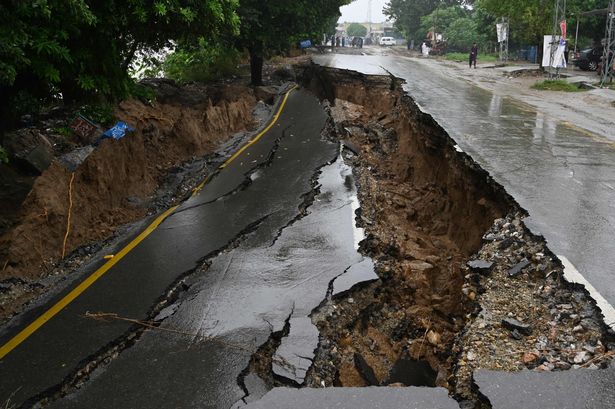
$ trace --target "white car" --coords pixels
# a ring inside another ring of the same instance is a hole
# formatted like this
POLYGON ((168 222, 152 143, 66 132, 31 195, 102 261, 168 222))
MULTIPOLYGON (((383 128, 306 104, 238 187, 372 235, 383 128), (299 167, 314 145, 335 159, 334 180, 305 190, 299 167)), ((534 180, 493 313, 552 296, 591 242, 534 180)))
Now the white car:
POLYGON ((380 46, 392 46, 396 45, 396 41, 395 38, 391 37, 382 37, 379 42, 380 46))

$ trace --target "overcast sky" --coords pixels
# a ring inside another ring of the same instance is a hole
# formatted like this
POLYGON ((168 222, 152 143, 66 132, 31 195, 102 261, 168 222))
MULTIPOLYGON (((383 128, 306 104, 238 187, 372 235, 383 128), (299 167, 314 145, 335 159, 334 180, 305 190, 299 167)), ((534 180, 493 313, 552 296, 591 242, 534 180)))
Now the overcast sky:
MULTIPOLYGON (((342 14, 338 22, 366 22, 367 18, 368 0, 355 0, 349 5, 341 7, 340 11, 342 14)), ((372 22, 376 23, 385 21, 386 19, 382 12, 384 5, 388 3, 388 0, 372 0, 372 22)))

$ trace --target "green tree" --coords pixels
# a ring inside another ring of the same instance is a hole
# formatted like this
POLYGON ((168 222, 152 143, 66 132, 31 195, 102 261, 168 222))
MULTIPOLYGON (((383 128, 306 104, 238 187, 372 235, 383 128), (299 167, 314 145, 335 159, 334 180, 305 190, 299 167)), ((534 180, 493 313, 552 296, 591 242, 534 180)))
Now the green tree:
POLYGON ((365 37, 367 33, 367 29, 365 26, 358 23, 350 23, 346 30, 348 36, 353 37, 365 37))
POLYGON ((187 82, 192 81, 207 82, 236 74, 238 70, 237 65, 240 59, 240 54, 233 46, 223 42, 216 42, 200 39, 197 45, 191 46, 181 46, 174 52, 168 56, 164 62, 162 67, 164 71, 165 77, 173 79, 179 82, 187 82))
POLYGON ((472 17, 462 17, 452 22, 444 31, 444 36, 447 41, 448 49, 452 51, 466 51, 470 50, 472 43, 476 42, 481 48, 486 49, 487 41, 483 35, 478 30, 478 22, 476 18, 472 17))
POLYGON ((429 14, 425 16, 421 17, 421 21, 420 30, 423 36, 424 37, 427 32, 431 31, 435 28, 437 33, 443 33, 455 21, 462 18, 468 17, 470 14, 467 10, 458 5, 447 7, 438 7, 429 14))
POLYGON ((384 7, 383 12, 390 20, 394 21, 395 28, 402 33, 409 39, 423 39, 425 34, 421 28, 421 18, 430 14, 437 8, 444 8, 452 5, 464 3, 460 0, 392 0, 384 7))
POLYGON ((479 31, 479 26, 480 22, 477 12, 458 5, 442 8, 438 8, 428 15, 421 18, 421 23, 420 30, 424 35, 435 27, 437 32, 442 33, 447 43, 447 47, 449 51, 468 51, 474 41, 486 48, 487 42, 486 36, 479 31))
POLYGON ((172 41, 179 42, 195 41, 200 37, 212 37, 237 34, 238 30, 238 18, 235 12, 239 0, 132 0, 128 1, 112 0, 9 0, 0 3, 0 91, 3 96, 0 108, 0 122, 5 123, 16 101, 32 98, 40 102, 60 94, 65 103, 95 97, 115 98, 123 96, 127 92, 129 83, 128 68, 138 50, 153 51, 162 49, 172 41))
MULTIPOLYGON (((494 26, 497 18, 505 16, 510 17, 510 43, 520 45, 529 44, 538 45, 539 57, 542 53, 543 36, 551 34, 553 30, 553 20, 554 2, 539 0, 476 0, 476 10, 487 22, 490 18, 490 23, 480 25, 478 30, 481 30, 491 38, 495 38, 494 26)), ((593 39, 594 43, 598 43, 603 36, 606 15, 590 16, 577 16, 581 12, 606 8, 609 0, 567 0, 566 19, 568 23, 568 41, 574 41, 574 34, 573 29, 576 25, 577 17, 580 21, 581 35, 586 35, 593 39)))
POLYGON ((341 5, 349 4, 352 0, 299 0, 295 1, 281 0, 240 0, 238 11, 241 27, 239 36, 237 40, 237 46, 248 51, 250 58, 251 76, 252 84, 257 85, 262 84, 262 70, 264 59, 268 56, 288 50, 291 45, 302 39, 316 40, 321 38, 323 33, 328 32, 330 28, 332 17, 340 17, 339 9, 341 5))

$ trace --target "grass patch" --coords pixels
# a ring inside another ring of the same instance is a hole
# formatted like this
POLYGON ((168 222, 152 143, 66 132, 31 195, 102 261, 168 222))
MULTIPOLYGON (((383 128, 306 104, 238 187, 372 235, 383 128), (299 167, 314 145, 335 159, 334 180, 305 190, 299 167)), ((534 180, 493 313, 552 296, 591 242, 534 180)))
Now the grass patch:
MULTIPOLYGON (((447 53, 442 56, 447 60, 452 61, 469 61, 469 53, 451 52, 453 53, 447 53)), ((485 63, 497 62, 499 57, 497 55, 489 54, 479 54, 477 60, 478 63, 482 62, 485 63)))
POLYGON ((563 80, 542 80, 544 81, 539 81, 530 87, 538 90, 555 91, 574 92, 580 92, 585 90, 578 87, 578 86, 567 82, 563 80))

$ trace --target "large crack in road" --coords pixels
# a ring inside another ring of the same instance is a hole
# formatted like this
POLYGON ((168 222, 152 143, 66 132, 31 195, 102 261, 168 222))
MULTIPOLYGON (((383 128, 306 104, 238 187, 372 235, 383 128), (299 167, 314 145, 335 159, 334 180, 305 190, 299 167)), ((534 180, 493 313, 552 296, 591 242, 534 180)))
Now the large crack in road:
POLYGON ((378 402, 392 407, 477 408, 491 408, 490 395, 502 401, 486 380, 491 370, 510 371, 529 369, 546 372, 582 368, 607 368, 615 346, 589 294, 563 280, 562 266, 541 239, 523 226, 524 211, 472 158, 461 151, 442 128, 403 93, 402 84, 392 76, 371 76, 310 65, 300 68, 299 79, 307 89, 291 92, 287 105, 271 133, 211 179, 200 193, 192 197, 87 297, 78 300, 0 363, 3 373, 15 374, 0 390, 24 408, 38 403, 52 408, 105 407, 311 407, 334 401, 370 408, 378 402), (397 388, 358 388, 390 385, 397 388), (306 386, 315 390, 295 391, 306 386))

